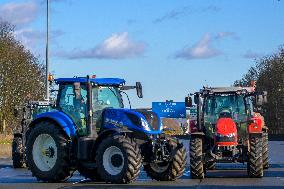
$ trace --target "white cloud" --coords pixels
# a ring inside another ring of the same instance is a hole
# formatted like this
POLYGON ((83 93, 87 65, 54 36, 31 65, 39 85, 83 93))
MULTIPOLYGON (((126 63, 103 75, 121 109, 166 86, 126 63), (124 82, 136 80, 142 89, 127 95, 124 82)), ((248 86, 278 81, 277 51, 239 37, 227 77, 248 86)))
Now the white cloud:
POLYGON ((27 2, 23 3, 8 3, 1 5, 0 6, 0 18, 4 20, 5 21, 7 21, 14 25, 19 26, 28 24, 35 20, 35 19, 37 16, 38 11, 38 7, 36 3, 32 2, 27 2))
POLYGON ((44 39, 45 35, 45 33, 43 32, 34 31, 34 30, 29 28, 25 28, 25 29, 16 30, 15 33, 16 38, 27 48, 29 49, 33 49, 37 44, 40 41, 44 39))
POLYGON ((173 9, 170 11, 165 13, 164 15, 157 18, 152 22, 154 23, 160 23, 165 21, 168 20, 178 19, 185 16, 189 14, 196 13, 200 13, 209 11, 216 12, 220 10, 220 8, 212 5, 210 5, 208 6, 196 8, 190 6, 186 6, 179 8, 173 9))
MULTIPOLYGON (((45 50, 44 47, 45 47, 46 37, 46 32, 40 31, 35 30, 31 28, 25 28, 17 30, 14 33, 17 39, 18 40, 28 49, 34 52, 40 51, 39 54, 43 55, 45 50)), ((55 40, 51 43, 53 44, 56 43, 56 38, 59 37, 64 34, 61 30, 50 31, 50 40, 55 40)))
POLYGON ((204 59, 214 57, 222 54, 220 51, 211 47, 212 39, 211 35, 208 33, 204 35, 201 40, 191 47, 182 49, 181 51, 176 54, 176 58, 193 59, 204 59))
POLYGON ((144 53, 145 47, 145 43, 134 41, 130 39, 128 33, 126 32, 122 32, 124 33, 116 33, 112 35, 101 43, 93 48, 82 50, 74 49, 73 51, 69 52, 58 52, 57 55, 58 56, 70 59, 94 58, 99 59, 121 59, 133 57, 138 56, 144 53))

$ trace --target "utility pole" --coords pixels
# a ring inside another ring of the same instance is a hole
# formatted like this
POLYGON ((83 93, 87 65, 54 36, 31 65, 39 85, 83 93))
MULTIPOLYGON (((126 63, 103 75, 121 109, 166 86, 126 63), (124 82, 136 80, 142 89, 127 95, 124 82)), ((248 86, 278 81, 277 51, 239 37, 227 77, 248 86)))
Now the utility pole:
POLYGON ((49 75, 49 7, 50 3, 49 0, 45 0, 47 1, 46 14, 46 100, 50 101, 49 100, 49 83, 48 79, 49 75))

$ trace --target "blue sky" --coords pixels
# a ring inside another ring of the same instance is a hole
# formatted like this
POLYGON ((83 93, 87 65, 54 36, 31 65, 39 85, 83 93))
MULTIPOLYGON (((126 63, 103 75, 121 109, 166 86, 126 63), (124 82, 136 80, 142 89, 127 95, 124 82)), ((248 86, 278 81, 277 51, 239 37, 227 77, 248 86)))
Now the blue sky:
MULTIPOLYGON (((277 51, 278 47, 284 43, 284 2, 275 0, 227 1, 214 0, 202 1, 179 0, 173 1, 167 0, 143 1, 120 0, 86 0, 82 1, 70 0, 51 0, 51 69, 56 77, 63 77, 84 76, 88 74, 95 74, 99 77, 120 77, 125 79, 128 84, 133 84, 137 81, 141 81, 144 89, 144 99, 141 100, 134 96, 135 92, 130 92, 133 107, 150 107, 152 101, 163 101, 170 99, 177 101, 183 101, 186 94, 200 89, 203 85, 216 86, 230 86, 234 80, 240 79, 250 66, 254 65, 254 60, 277 51)), ((15 35, 44 62, 45 24, 45 0, 0 0, 0 17, 16 25, 15 35)))

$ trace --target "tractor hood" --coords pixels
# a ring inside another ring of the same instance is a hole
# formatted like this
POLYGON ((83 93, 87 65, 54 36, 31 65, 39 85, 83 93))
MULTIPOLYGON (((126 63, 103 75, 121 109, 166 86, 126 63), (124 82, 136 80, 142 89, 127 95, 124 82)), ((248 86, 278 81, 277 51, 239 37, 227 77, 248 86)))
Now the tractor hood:
POLYGON ((237 132, 237 128, 235 122, 230 118, 219 118, 216 125, 216 134, 215 139, 216 145, 221 146, 230 146, 234 145, 234 146, 238 144, 237 132))
POLYGON ((141 132, 149 134, 159 134, 162 132, 162 128, 160 119, 154 112, 145 110, 141 110, 121 109, 108 108, 103 111, 103 113, 102 120, 103 118, 102 126, 106 128, 122 128, 130 130, 135 131, 141 132))
POLYGON ((221 118, 219 119, 218 120, 216 126, 216 133, 223 135, 229 135, 233 133, 237 133, 237 130, 235 122, 234 123, 233 119, 229 118, 221 118))

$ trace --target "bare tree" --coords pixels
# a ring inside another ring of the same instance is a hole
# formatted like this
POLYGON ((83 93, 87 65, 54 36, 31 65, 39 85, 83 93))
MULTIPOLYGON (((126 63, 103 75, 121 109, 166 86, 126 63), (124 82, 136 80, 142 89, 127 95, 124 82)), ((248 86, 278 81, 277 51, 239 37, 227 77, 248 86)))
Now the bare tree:
POLYGON ((43 99, 44 95, 44 80, 45 74, 43 65, 39 63, 38 59, 18 41, 15 39, 14 32, 14 27, 6 22, 0 21, 0 131, 4 132, 6 127, 9 132, 11 132, 13 126, 17 125, 13 117, 13 111, 14 107, 23 103, 27 100, 31 99, 36 100, 43 99))
POLYGON ((272 55, 263 58, 257 61, 255 66, 251 67, 241 80, 234 81, 234 85, 240 85, 245 86, 249 85, 252 80, 255 80, 257 83, 257 90, 262 91, 268 91, 268 102, 264 108, 264 116, 266 120, 266 124, 269 126, 271 134, 284 134, 284 107, 280 100, 284 97, 284 48, 280 47, 278 51, 272 55))

